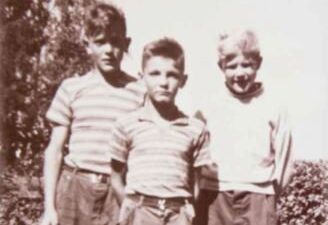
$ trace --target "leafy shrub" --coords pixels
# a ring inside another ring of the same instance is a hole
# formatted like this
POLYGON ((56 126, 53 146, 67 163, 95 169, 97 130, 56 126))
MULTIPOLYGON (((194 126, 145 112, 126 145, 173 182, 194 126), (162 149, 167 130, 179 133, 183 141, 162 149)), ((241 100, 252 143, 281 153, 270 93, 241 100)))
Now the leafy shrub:
POLYGON ((278 212, 280 216, 281 225, 319 225, 328 222, 328 161, 313 162, 305 161, 300 161, 295 164, 294 170, 294 174, 290 183, 280 197, 278 204, 278 212))
POLYGON ((39 177, 31 177, 27 175, 19 175, 17 172, 17 168, 7 168, 5 172, 2 175, 1 180, 3 183, 3 193, 0 194, 0 225, 32 225, 37 224, 41 215, 43 211, 42 189, 41 180, 39 177))

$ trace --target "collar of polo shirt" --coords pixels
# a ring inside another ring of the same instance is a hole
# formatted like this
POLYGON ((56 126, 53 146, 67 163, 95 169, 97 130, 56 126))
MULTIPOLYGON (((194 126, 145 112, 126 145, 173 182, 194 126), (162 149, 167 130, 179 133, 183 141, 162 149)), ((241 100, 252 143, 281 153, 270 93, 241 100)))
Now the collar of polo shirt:
MULTIPOLYGON (((171 111, 172 114, 174 114, 175 119, 171 121, 166 121, 170 124, 185 126, 189 125, 189 117, 179 110, 178 107, 174 107, 171 111)), ((154 115, 151 111, 153 110, 147 105, 149 104, 145 104, 142 108, 139 109, 138 118, 141 121, 145 121, 155 123, 154 115)))

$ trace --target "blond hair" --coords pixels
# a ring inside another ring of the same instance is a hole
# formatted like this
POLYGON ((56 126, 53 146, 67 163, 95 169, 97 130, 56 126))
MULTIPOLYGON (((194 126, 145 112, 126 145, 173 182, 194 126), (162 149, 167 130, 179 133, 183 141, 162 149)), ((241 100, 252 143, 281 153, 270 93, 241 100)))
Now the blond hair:
POLYGON ((252 30, 245 29, 240 31, 233 32, 229 34, 227 33, 220 35, 219 43, 218 47, 219 61, 220 66, 234 58, 234 56, 240 53, 253 60, 257 63, 261 62, 262 57, 261 57, 259 44, 257 36, 252 30))

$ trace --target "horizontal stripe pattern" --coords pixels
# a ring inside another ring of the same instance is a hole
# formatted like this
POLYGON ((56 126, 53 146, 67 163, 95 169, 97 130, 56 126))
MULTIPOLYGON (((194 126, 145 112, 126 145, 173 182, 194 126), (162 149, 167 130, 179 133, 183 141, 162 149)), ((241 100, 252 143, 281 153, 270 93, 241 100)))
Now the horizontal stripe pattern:
POLYGON ((54 123, 65 126, 69 126, 71 130, 71 135, 69 141, 69 154, 64 158, 67 164, 102 173, 110 173, 110 160, 107 156, 108 146, 108 138, 114 122, 117 118, 130 112, 141 106, 144 101, 145 89, 140 82, 126 74, 122 74, 122 80, 126 80, 122 87, 114 87, 107 83, 99 72, 92 71, 83 76, 70 78, 63 81, 58 90, 46 115, 49 120, 54 123))
POLYGON ((128 168, 127 178, 126 193, 135 193, 135 192, 162 197, 192 197, 192 173, 194 168, 210 163, 210 159, 208 147, 209 141, 209 133, 204 123, 194 118, 190 118, 185 116, 174 121, 165 126, 156 124, 146 112, 144 107, 118 120, 114 125, 112 134, 110 140, 110 150, 111 158, 127 164, 128 168))

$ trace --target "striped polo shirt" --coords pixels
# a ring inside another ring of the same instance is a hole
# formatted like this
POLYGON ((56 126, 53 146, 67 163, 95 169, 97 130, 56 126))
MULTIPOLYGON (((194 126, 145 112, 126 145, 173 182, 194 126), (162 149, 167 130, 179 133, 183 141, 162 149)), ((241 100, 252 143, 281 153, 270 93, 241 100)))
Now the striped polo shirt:
POLYGON ((53 123, 69 127, 71 132, 69 140, 69 153, 64 159, 66 164, 72 166, 90 170, 95 172, 111 174, 110 161, 105 155, 108 150, 108 137, 111 131, 113 123, 118 117, 134 110, 142 105, 144 101, 145 89, 141 83, 134 78, 124 73, 120 74, 119 85, 115 86, 109 84, 98 70, 93 70, 83 76, 70 78, 63 81, 58 90, 46 115, 47 118, 53 123))
POLYGON ((193 188, 193 168, 199 167, 210 163, 210 158, 208 149, 209 139, 209 134, 205 124, 196 118, 188 117, 181 112, 176 108, 176 119, 164 124, 160 123, 156 123, 151 114, 150 109, 147 105, 130 114, 121 118, 115 123, 110 141, 110 154, 111 158, 127 164, 128 170, 126 180, 127 182, 125 192, 129 194, 137 193, 165 198, 176 197, 191 197, 193 188))

